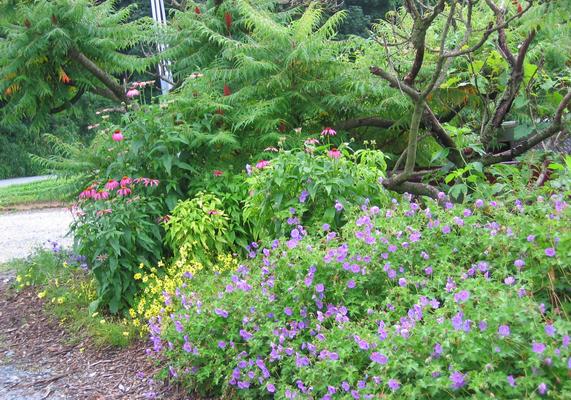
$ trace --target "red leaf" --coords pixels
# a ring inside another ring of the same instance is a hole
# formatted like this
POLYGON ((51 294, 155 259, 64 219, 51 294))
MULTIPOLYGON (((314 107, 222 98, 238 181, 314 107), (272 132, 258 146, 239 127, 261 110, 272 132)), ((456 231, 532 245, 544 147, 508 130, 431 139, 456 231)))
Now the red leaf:
POLYGON ((231 27, 232 23, 232 15, 230 13, 226 12, 225 12, 224 16, 227 29, 229 31, 231 27))
POLYGON ((199 7, 197 6, 194 8, 194 12, 197 14, 201 14, 201 11, 199 7))

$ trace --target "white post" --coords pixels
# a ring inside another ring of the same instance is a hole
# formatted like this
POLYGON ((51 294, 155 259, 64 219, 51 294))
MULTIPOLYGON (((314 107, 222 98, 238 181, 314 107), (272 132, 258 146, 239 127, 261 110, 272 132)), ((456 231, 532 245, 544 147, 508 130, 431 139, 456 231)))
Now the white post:
MULTIPOLYGON (((158 65, 158 69, 160 80, 162 94, 168 93, 172 87, 173 78, 172 74, 170 70, 170 61, 166 60, 161 60, 158 65)), ((164 4, 163 0, 151 0, 151 6, 152 16, 154 20, 155 20, 159 27, 164 24, 166 25, 166 16, 164 4)), ((166 45, 157 40, 157 49, 159 53, 163 52, 167 47, 166 45)))

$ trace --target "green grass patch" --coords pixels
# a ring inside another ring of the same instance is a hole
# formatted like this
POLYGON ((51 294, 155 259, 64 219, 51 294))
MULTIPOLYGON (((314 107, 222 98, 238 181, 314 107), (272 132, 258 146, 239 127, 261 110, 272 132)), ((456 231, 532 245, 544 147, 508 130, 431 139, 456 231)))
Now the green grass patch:
POLYGON ((54 178, 30 183, 14 185, 0 188, 0 210, 4 208, 8 208, 12 206, 46 202, 65 202, 70 201, 73 195, 66 187, 70 185, 68 181, 54 178))
POLYGON ((44 250, 39 250, 33 255, 26 259, 12 261, 0 267, 5 270, 13 270, 16 275, 15 290, 22 290, 28 287, 33 287, 38 296, 44 300, 46 313, 56 318, 63 324, 70 335, 70 343, 77 343, 85 339, 90 339, 98 346, 111 346, 126 347, 139 337, 140 332, 126 319, 91 312, 89 308, 90 303, 96 298, 95 284, 89 273, 78 267, 79 263, 71 258, 70 254, 63 251, 56 253, 44 250))

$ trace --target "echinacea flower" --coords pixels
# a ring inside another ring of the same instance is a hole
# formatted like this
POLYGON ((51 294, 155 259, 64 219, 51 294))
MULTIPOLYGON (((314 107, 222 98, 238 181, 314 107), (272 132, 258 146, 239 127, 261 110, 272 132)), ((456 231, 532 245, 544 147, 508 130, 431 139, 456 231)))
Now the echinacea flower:
POLYGON ((119 142, 123 140, 125 138, 120 130, 115 130, 113 134, 112 135, 112 140, 119 142))
POLYGON ((328 151, 328 156, 331 158, 335 159, 339 159, 341 156, 341 152, 335 148, 332 149, 328 151))
POLYGON ((338 133, 335 130, 330 127, 325 127, 321 133, 321 136, 334 136, 338 133))
POLYGON ((125 186, 121 186, 121 188, 117 190, 117 194, 122 197, 128 196, 131 192, 131 189, 125 186))
POLYGON ((131 99, 135 97, 140 95, 140 93, 137 89, 133 88, 129 90, 128 90, 126 94, 126 98, 127 97, 131 99))
POLYGON ((120 187, 120 183, 117 181, 113 179, 111 179, 106 183, 105 188, 106 189, 111 191, 116 189, 116 188, 120 187))
POLYGON ((125 176, 121 179, 120 184, 120 186, 126 186, 131 184, 132 183, 132 179, 130 177, 126 176, 125 176))

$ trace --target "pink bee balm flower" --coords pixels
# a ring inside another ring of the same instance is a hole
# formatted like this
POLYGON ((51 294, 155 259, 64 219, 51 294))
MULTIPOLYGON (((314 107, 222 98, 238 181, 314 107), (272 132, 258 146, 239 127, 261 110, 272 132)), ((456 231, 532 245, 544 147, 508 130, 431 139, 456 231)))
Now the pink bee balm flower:
POLYGON ((125 138, 120 130, 117 130, 113 133, 112 138, 113 140, 117 142, 119 142, 123 140, 125 138))
POLYGON ((105 189, 110 190, 114 190, 120 186, 119 182, 113 179, 111 179, 106 183, 105 188, 105 189))
POLYGON ((133 88, 128 91, 127 90, 126 96, 129 98, 133 98, 140 95, 140 92, 136 89, 133 88))
POLYGON ((261 160, 256 164, 256 168, 261 169, 263 169, 269 166, 269 161, 265 160, 261 160))
POLYGON ((127 196, 131 193, 131 189, 125 186, 121 186, 121 187, 117 192, 118 195, 123 197, 127 196))
POLYGON ((327 127, 321 132, 321 136, 335 136, 337 132, 333 129, 329 127, 327 127))
POLYGON ((132 179, 126 176, 125 176, 121 179, 120 184, 120 186, 123 187, 128 185, 132 183, 132 179))
POLYGON ((335 159, 339 159, 341 156, 341 152, 335 148, 332 149, 328 151, 328 156, 331 158, 335 159))
POLYGON ((218 177, 223 175, 223 171, 219 170, 214 170, 213 173, 214 176, 218 177))

